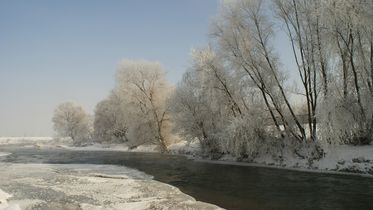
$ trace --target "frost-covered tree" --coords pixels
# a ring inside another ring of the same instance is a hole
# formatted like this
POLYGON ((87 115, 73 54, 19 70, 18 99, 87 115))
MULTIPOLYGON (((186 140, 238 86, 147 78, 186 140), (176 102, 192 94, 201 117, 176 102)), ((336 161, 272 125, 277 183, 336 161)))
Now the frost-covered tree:
POLYGON ((59 105, 55 110, 52 120, 54 124, 54 129, 60 136, 65 137, 69 137, 73 140, 74 144, 80 145, 86 141, 89 141, 91 137, 91 130, 92 132, 91 124, 91 120, 88 114, 84 111, 82 107, 70 102, 66 102, 59 105))
POLYGON ((196 139, 200 142, 203 151, 207 153, 217 154, 228 153, 240 157, 253 157, 254 153, 251 146, 260 144, 258 140, 265 136, 265 126, 259 129, 260 122, 264 121, 265 117, 261 116, 261 111, 262 104, 258 103, 257 92, 247 80, 242 76, 240 71, 234 71, 232 66, 225 63, 223 58, 218 55, 210 48, 192 51, 192 63, 190 68, 184 75, 182 80, 178 85, 171 100, 172 106, 172 114, 176 130, 183 138, 192 141, 196 139), (250 136, 254 138, 240 138, 244 136, 250 136))
POLYGON ((128 129, 127 112, 120 97, 113 91, 108 98, 98 103, 96 106, 94 118, 94 135, 95 141, 100 142, 124 142, 128 141, 127 135, 128 129))
POLYGON ((273 25, 264 6, 269 6, 259 0, 241 0, 239 1, 227 1, 222 7, 220 14, 215 22, 212 33, 219 50, 230 63, 246 74, 251 83, 253 83, 261 94, 264 103, 269 115, 278 131, 281 135, 285 134, 301 142, 306 142, 306 134, 304 126, 300 121, 295 112, 294 107, 291 103, 284 84, 285 76, 277 57, 273 49, 272 43, 274 38, 273 25))
POLYGON ((217 109, 213 106, 214 102, 210 100, 212 97, 208 97, 208 93, 204 87, 203 89, 203 80, 197 72, 192 69, 183 75, 183 79, 178 85, 170 101, 171 110, 175 131, 186 140, 191 141, 198 140, 202 148, 203 152, 216 152, 220 150, 217 142, 216 135, 219 116, 217 109))
POLYGON ((293 50, 293 56, 296 63, 296 67, 302 87, 307 109, 307 116, 309 136, 313 141, 317 141, 317 121, 316 112, 319 100, 319 92, 322 92, 324 97, 328 97, 328 93, 330 76, 330 66, 327 64, 331 63, 331 59, 327 56, 329 47, 325 38, 327 30, 325 20, 321 18, 320 7, 322 1, 317 0, 313 1, 309 1, 275 0, 275 7, 276 13, 282 23, 289 38, 290 44, 293 50))
POLYGON ((222 154, 228 153, 240 158, 254 158, 259 154, 270 153, 280 159, 285 149, 310 160, 321 157, 320 141, 359 144, 369 144, 373 138, 373 34, 372 30, 373 12, 373 2, 364 0, 359 1, 317 0, 312 1, 300 0, 238 0, 232 1, 221 1, 221 8, 216 19, 212 24, 211 41, 208 48, 192 50, 191 65, 175 89, 166 81, 164 72, 158 63, 129 61, 121 63, 117 73, 116 84, 111 96, 99 104, 96 109, 95 133, 98 138, 103 139, 121 138, 129 141, 134 146, 146 143, 157 143, 163 151, 167 151, 167 145, 170 141, 171 129, 188 141, 198 140, 206 153, 222 154), (283 30, 288 36, 287 43, 291 50, 295 65, 288 64, 282 65, 279 55, 282 49, 275 49, 277 30, 283 30), (289 81, 285 72, 290 72, 296 81, 298 92, 296 97, 290 91, 289 81), (304 109, 297 109, 301 103, 304 109))
POLYGON ((329 45, 328 57, 333 58, 334 67, 331 76, 335 78, 329 82, 331 88, 329 96, 323 102, 322 107, 319 111, 323 125, 322 134, 323 139, 330 143, 338 143, 369 144, 373 139, 372 133, 373 129, 373 118, 372 114, 373 94, 373 28, 372 24, 373 18, 373 1, 355 1, 349 0, 343 1, 329 0, 321 1, 319 9, 322 22, 326 23, 324 29, 326 32, 324 38, 329 45))
POLYGON ((128 129, 128 137, 134 146, 150 142, 158 144, 162 151, 167 151, 167 146, 170 141, 170 122, 169 109, 167 101, 172 93, 173 88, 170 83, 166 80, 164 71, 161 65, 158 63, 143 61, 134 61, 124 60, 119 67, 116 76, 116 86, 114 91, 120 95, 126 110, 128 119, 130 123, 128 129))
POLYGON ((273 123, 281 134, 297 139, 299 143, 308 144, 308 140, 315 142, 320 138, 329 141, 339 141, 357 144, 366 144, 372 141, 371 131, 373 130, 372 102, 373 90, 372 17, 373 1, 359 1, 317 0, 313 1, 293 0, 275 0, 271 1, 255 0, 239 0, 237 1, 224 1, 218 18, 214 25, 212 34, 219 52, 229 62, 241 68, 248 76, 262 94, 262 99, 273 123), (296 112, 287 89, 285 77, 273 44, 276 26, 282 27, 289 37, 289 45, 293 52, 293 56, 296 64, 293 68, 302 87, 303 103, 306 104, 306 122, 296 112), (341 125, 341 116, 346 117, 344 121, 352 122, 350 126, 341 125), (322 128, 318 129, 319 124, 322 128))
POLYGON ((239 87, 235 80, 233 76, 224 64, 219 56, 210 48, 200 50, 192 49, 193 68, 196 70, 203 81, 203 88, 208 91, 212 94, 218 94, 221 98, 219 102, 221 106, 225 106, 226 109, 229 110, 227 114, 235 117, 241 116, 245 113, 245 108, 242 101, 238 93, 239 87))

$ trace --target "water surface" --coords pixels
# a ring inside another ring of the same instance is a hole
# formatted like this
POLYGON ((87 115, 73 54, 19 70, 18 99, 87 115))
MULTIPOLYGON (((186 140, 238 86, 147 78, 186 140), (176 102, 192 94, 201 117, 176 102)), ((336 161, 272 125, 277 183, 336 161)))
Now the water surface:
POLYGON ((103 151, 74 151, 62 149, 55 149, 49 150, 43 149, 11 147, 0 147, 0 151, 13 153, 11 155, 0 158, 0 160, 17 163, 43 163, 66 164, 104 164, 123 165, 137 169, 153 176, 157 180, 178 187, 181 191, 194 197, 198 200, 215 204, 227 209, 281 210, 312 209, 323 209, 327 210, 346 209, 356 210, 363 209, 373 209, 373 179, 364 177, 343 175, 311 173, 268 168, 215 164, 193 161, 181 156, 165 155, 154 153, 138 153, 103 151))

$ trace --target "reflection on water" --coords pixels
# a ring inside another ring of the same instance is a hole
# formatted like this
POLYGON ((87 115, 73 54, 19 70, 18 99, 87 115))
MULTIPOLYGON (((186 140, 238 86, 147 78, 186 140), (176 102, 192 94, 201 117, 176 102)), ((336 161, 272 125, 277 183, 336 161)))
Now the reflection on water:
POLYGON ((165 155, 149 153, 135 153, 100 151, 70 151, 61 149, 51 150, 41 150, 29 148, 0 147, 0 151, 12 152, 12 155, 0 158, 6 161, 28 163, 34 162, 71 164, 76 163, 125 165, 142 171, 153 176, 157 180, 177 187, 184 192, 202 201, 212 203, 228 209, 261 209, 265 210, 298 209, 349 209, 353 210, 364 209, 373 209, 373 179, 353 176, 311 173, 265 168, 225 165, 196 162, 179 156, 165 155))

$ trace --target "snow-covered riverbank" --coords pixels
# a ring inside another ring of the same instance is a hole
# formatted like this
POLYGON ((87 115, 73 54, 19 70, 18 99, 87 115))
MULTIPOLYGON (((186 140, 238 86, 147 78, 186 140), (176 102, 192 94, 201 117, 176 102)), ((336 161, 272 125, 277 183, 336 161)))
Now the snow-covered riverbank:
POLYGON ((81 151, 114 151, 133 152, 159 152, 156 145, 141 145, 135 148, 131 149, 126 145, 122 144, 91 144, 93 145, 89 145, 81 147, 70 146, 62 145, 58 145, 58 147, 70 150, 81 151))
POLYGON ((82 151, 108 151, 143 152, 159 152, 156 145, 141 145, 135 148, 130 148, 126 144, 112 143, 102 144, 96 143, 92 143, 82 146, 74 146, 72 140, 68 138, 39 137, 0 137, 0 145, 12 145, 26 147, 31 147, 43 149, 54 148, 61 148, 69 150, 82 151))
POLYGON ((219 209, 219 207, 209 204, 197 201, 193 198, 183 193, 178 189, 174 187, 154 180, 149 176, 139 171, 124 167, 108 165, 93 165, 85 164, 81 165, 37 164, 13 164, 0 162, 0 209, 85 209, 89 210, 104 209, 211 209, 219 209))
POLYGON ((238 160, 236 158, 229 155, 224 155, 215 160, 212 160, 207 157, 202 157, 200 148, 197 142, 190 144, 186 142, 180 142, 169 147, 171 153, 185 155, 190 158, 199 161, 222 164, 228 164, 246 166, 281 168, 292 170, 323 173, 359 174, 366 175, 373 178, 373 145, 358 146, 338 145, 325 147, 326 156, 319 160, 315 161, 310 165, 308 161, 287 153, 282 162, 276 161, 269 155, 264 155, 256 158, 252 161, 238 160))
MULTIPOLYGON (((358 146, 336 145, 332 146, 330 145, 324 146, 325 155, 322 159, 315 161, 310 165, 308 161, 295 156, 292 154, 285 154, 282 162, 275 160, 269 155, 263 155, 254 159, 253 161, 239 160, 229 155, 223 155, 217 159, 211 160, 211 158, 201 155, 201 149, 198 142, 189 143, 183 141, 169 146, 169 150, 171 154, 180 155, 185 155, 189 158, 201 161, 223 164, 230 164, 248 166, 255 166, 281 168, 292 170, 299 170, 311 172, 343 173, 344 174, 352 173, 373 176, 373 145, 358 146)), ((152 145, 142 145, 134 149, 130 149, 126 144, 93 144, 82 147, 70 146, 72 145, 69 139, 54 139, 50 137, 35 137, 31 138, 25 137, 2 137, 0 140, 0 145, 12 144, 21 145, 27 147, 34 147, 42 149, 55 148, 60 148, 79 151, 112 151, 135 152, 159 152, 156 146, 152 145)))

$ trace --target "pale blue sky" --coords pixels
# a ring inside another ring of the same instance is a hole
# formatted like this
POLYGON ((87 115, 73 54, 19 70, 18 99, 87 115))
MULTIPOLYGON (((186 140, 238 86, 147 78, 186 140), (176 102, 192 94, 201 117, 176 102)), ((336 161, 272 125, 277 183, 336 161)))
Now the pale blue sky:
MULTIPOLYGON (((202 47, 208 44, 209 23, 216 14, 220 0, 60 0, 0 0, 0 136, 49 136, 53 135, 51 119, 55 107, 61 102, 72 101, 83 106, 88 112, 92 113, 96 104, 108 95, 114 84, 114 76, 117 65, 122 59, 136 59, 158 61, 166 68, 168 78, 172 83, 177 83, 188 66, 190 57, 190 50, 194 47, 202 47)), ((288 69, 294 62, 290 54, 291 50, 284 34, 276 27, 276 35, 275 46, 282 61, 288 69)))
POLYGON ((0 136, 49 136, 53 134, 51 119, 55 107, 58 103, 66 101, 74 101, 80 104, 89 111, 92 111, 96 103, 107 95, 114 83, 114 75, 117 64, 123 58, 152 60, 161 62, 168 73, 169 80, 176 83, 181 77, 188 65, 189 54, 192 47, 200 47, 206 45, 208 41, 208 24, 210 20, 216 13, 219 0, 133 0, 129 1, 121 0, 64 0, 60 1, 48 0, 0 0, 0 136))

